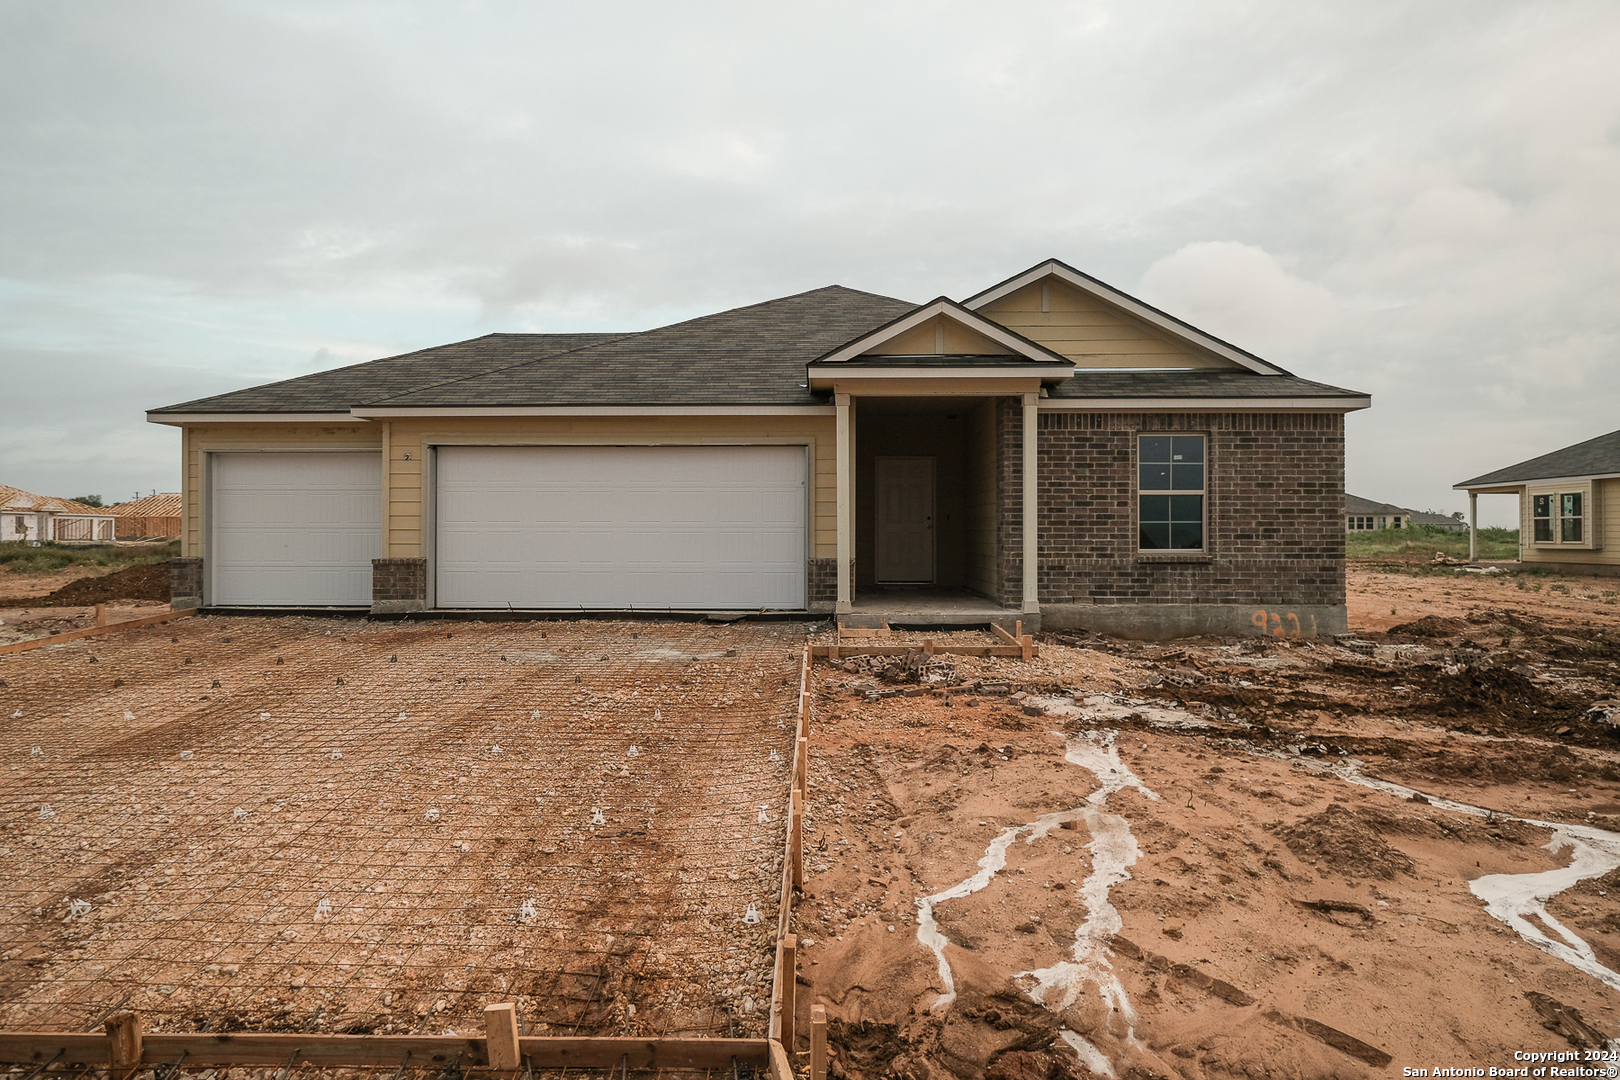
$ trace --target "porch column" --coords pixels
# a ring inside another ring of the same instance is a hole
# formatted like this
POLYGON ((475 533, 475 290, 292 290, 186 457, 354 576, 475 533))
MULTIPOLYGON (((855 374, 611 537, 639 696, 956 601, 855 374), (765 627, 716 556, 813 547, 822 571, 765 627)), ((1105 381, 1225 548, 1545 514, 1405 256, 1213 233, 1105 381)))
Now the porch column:
POLYGON ((1022 549, 1023 571, 1021 611, 1036 614, 1039 610, 1038 596, 1038 495, 1037 394, 1027 392, 1023 397, 1022 420, 1022 549))
POLYGON ((854 450, 850 394, 835 394, 836 425, 836 578, 837 588, 835 613, 849 613, 852 609, 852 563, 853 541, 852 518, 852 461, 854 450))
POLYGON ((1471 563, 1477 561, 1477 493, 1471 490, 1469 496, 1470 541, 1469 546, 1469 559, 1471 563))

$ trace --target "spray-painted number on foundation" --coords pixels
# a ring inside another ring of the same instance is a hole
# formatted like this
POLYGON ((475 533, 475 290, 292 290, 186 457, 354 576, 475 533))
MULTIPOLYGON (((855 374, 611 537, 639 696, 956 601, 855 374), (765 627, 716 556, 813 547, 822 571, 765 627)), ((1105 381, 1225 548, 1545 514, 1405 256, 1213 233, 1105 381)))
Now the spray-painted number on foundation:
POLYGON ((1273 636, 1295 639, 1318 636, 1317 623, 1315 615, 1308 615, 1309 629, 1305 629, 1298 614, 1291 612, 1268 612, 1264 610, 1256 610, 1251 620, 1261 634, 1269 634, 1273 636))

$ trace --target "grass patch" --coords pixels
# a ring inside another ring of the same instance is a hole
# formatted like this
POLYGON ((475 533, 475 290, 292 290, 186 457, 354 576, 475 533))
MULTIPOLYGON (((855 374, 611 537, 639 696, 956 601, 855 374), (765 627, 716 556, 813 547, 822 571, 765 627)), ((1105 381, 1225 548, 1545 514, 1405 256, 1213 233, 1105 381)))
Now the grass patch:
MULTIPOLYGON (((1465 532, 1453 532, 1434 526, 1415 526, 1411 528, 1349 532, 1346 537, 1346 556, 1350 559, 1387 560, 1406 562, 1428 562, 1438 551, 1455 558, 1467 559, 1469 554, 1469 535, 1465 532)), ((1478 535, 1478 558, 1482 560, 1510 560, 1518 558, 1518 529, 1480 528, 1478 535)))
POLYGON ((180 554, 180 545, 178 540, 165 543, 121 546, 66 546, 47 541, 37 547, 21 542, 0 542, 0 567, 13 573, 34 574, 50 573, 73 567, 113 571, 133 565, 143 565, 164 562, 180 554))

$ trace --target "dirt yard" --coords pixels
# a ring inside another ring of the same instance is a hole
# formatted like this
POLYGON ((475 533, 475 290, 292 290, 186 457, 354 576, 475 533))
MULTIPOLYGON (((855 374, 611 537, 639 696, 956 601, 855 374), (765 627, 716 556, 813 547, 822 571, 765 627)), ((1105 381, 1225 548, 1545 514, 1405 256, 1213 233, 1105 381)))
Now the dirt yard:
POLYGON ((1522 1067, 1515 1053, 1573 1051, 1620 1034, 1620 834, 1620 772, 1620 652, 1620 608, 1601 583, 1465 575, 1430 577, 1352 570, 1352 620, 1371 652, 1278 639, 1202 640, 1155 647, 1088 637, 1043 645, 1037 661, 936 660, 918 682, 870 661, 818 662, 807 833, 811 870, 795 924, 803 945, 801 1001, 827 1004, 840 1073, 857 1077, 1235 1077, 1336 1078, 1407 1075, 1403 1068, 1522 1067))
POLYGON ((0 1028, 91 1030, 115 1007, 140 1011, 150 1029, 440 1033, 477 1027, 479 1011, 492 1000, 516 1001, 529 1034, 763 1034, 770 982, 804 626, 616 623, 380 624, 353 620, 197 618, 0 657, 0 1028))
MULTIPOLYGON (((1620 1035, 1620 610, 1614 581, 1517 575, 1422 576, 1363 566, 1350 570, 1352 643, 1247 637, 1147 645, 1076 634, 1043 641, 1038 660, 939 659, 916 673, 865 660, 815 665, 806 886, 793 922, 800 939, 799 1031, 818 1001, 830 1012, 835 1077, 1346 1078, 1400 1076, 1413 1069, 1535 1067, 1517 1054, 1573 1053, 1620 1035)), ((0 1026, 89 1027, 112 1006, 133 1007, 169 1028, 418 1031, 465 1027, 488 1001, 515 999, 531 1033, 763 1033, 798 654, 827 630, 790 625, 488 624, 202 618, 0 658, 0 939, 0 1026)))

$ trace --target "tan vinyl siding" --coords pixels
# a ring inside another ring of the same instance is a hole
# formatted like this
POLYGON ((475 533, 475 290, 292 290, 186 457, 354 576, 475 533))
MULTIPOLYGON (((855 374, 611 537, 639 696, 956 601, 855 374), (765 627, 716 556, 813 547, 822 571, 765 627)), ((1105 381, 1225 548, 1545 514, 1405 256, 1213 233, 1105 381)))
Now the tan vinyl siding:
POLYGON ((1036 282, 991 303, 980 313, 1076 362, 1081 368, 1148 367, 1191 369, 1235 369, 1235 363, 1197 352, 1166 340, 1140 323, 1055 279, 1036 282))
POLYGON ((208 453, 222 451, 269 451, 382 449, 381 426, 360 420, 350 424, 223 424, 186 426, 182 436, 184 461, 183 484, 184 515, 182 553, 189 556, 207 556, 204 523, 205 458, 208 453))
MULTIPOLYGON (((1594 529, 1594 537, 1601 546, 1596 550, 1571 546, 1538 546, 1533 541, 1533 502, 1527 489, 1519 495, 1520 555, 1523 562, 1545 565, 1591 565, 1620 567, 1620 479, 1590 481, 1590 499, 1593 504, 1587 519, 1588 527, 1594 529)), ((1550 485, 1560 490, 1577 490, 1582 484, 1550 485)), ((1548 490, 1537 484, 1533 490, 1548 490)))
POLYGON ((786 444, 807 445, 812 483, 810 557, 827 559, 836 555, 835 417, 829 416, 741 417, 729 416, 657 417, 556 417, 399 419, 391 422, 386 554, 391 557, 420 557, 425 555, 430 482, 424 464, 433 445, 528 445, 786 444))
POLYGON ((996 480, 996 448, 994 434, 994 402, 986 401, 976 408, 970 418, 968 465, 968 496, 965 579, 966 587, 989 596, 995 596, 996 568, 996 519, 997 503, 996 480))

